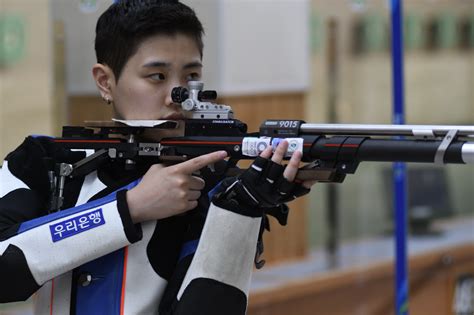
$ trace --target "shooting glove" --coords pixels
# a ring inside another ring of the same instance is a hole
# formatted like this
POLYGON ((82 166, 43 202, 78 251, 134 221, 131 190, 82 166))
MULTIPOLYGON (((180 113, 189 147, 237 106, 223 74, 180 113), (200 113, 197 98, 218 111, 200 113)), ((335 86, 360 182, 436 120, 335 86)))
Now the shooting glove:
POLYGON ((275 163, 268 159, 257 157, 253 164, 249 168, 236 178, 230 178, 222 182, 222 190, 213 197, 212 202, 219 207, 247 216, 254 217, 261 217, 266 211, 273 212, 275 208, 279 208, 286 203, 309 192, 310 190, 295 182, 290 182, 283 177, 283 173, 285 166, 275 163))

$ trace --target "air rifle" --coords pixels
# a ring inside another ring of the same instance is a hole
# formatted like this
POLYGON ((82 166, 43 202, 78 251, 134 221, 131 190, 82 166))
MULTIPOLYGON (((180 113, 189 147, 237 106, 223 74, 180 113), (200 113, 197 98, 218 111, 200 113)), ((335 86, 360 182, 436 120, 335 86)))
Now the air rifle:
POLYGON ((361 161, 434 163, 439 164, 474 164, 474 126, 408 125, 310 124, 300 120, 267 120, 263 122, 258 132, 248 133, 246 124, 234 118, 232 110, 229 106, 212 103, 217 97, 216 91, 204 91, 202 82, 192 80, 187 87, 175 87, 172 92, 173 101, 181 105, 186 118, 181 121, 152 121, 146 120, 134 121, 114 120, 110 122, 86 122, 85 127, 64 127, 62 137, 53 140, 68 149, 93 149, 94 153, 74 164, 59 163, 56 167, 55 190, 57 195, 55 208, 60 209, 62 202, 62 193, 65 178, 85 175, 95 170, 103 163, 110 160, 123 159, 127 168, 132 168, 143 160, 152 160, 156 163, 177 163, 201 155, 222 149, 228 152, 229 161, 225 174, 231 176, 238 172, 237 161, 256 158, 267 146, 276 147, 283 138, 290 144, 286 158, 296 151, 302 151, 302 161, 307 163, 298 171, 297 179, 341 183, 347 174, 353 174, 361 161))

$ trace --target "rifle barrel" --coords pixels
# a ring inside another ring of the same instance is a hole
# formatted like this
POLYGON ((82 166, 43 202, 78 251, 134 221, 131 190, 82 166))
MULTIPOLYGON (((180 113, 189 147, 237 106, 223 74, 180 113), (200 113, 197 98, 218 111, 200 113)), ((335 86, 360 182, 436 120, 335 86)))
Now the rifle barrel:
MULTIPOLYGON (((356 145, 346 145, 342 142, 336 154, 340 155, 343 149, 354 152, 350 156, 355 160, 359 161, 402 162, 434 163, 436 154, 442 141, 432 140, 386 139, 375 139, 367 138, 357 146, 357 149, 352 149, 356 145)), ((474 142, 455 141, 449 145, 444 154, 443 162, 453 164, 474 164, 474 142)), ((312 146, 310 150, 310 156, 314 159, 324 159, 329 147, 335 147, 330 142, 332 138, 326 138, 320 137, 312 146)))
POLYGON ((326 134, 351 135, 370 135, 391 136, 413 136, 432 137, 445 136, 450 130, 457 130, 457 136, 474 137, 474 126, 462 125, 403 125, 375 124, 371 125, 359 124, 311 124, 305 123, 300 126, 300 131, 304 134, 322 135, 326 134))

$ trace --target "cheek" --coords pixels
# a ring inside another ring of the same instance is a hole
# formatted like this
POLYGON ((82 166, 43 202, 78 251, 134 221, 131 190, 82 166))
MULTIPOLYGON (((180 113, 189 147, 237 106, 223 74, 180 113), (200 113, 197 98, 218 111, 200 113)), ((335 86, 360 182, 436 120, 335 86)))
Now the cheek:
POLYGON ((144 85, 137 82, 133 82, 132 80, 128 82, 124 82, 121 86, 118 86, 117 92, 117 96, 118 100, 126 106, 126 104, 135 105, 142 103, 142 99, 146 98, 149 94, 149 92, 144 85))
POLYGON ((144 107, 155 107, 164 103, 165 97, 165 93, 157 87, 150 84, 149 86, 143 87, 137 87, 134 89, 130 89, 129 93, 130 97, 128 98, 132 98, 132 102, 144 107))
POLYGON ((146 82, 140 82, 139 84, 135 83, 134 85, 127 85, 127 87, 122 86, 122 88, 117 90, 115 106, 118 114, 128 119, 157 119, 160 115, 166 101, 166 91, 146 82))

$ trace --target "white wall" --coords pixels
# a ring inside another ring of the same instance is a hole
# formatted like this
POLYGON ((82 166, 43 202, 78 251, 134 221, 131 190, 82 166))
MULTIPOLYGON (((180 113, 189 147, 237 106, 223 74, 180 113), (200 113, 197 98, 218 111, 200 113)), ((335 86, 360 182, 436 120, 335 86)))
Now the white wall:
POLYGON ((112 2, 112 0, 97 0, 97 10, 89 12, 81 10, 79 1, 52 0, 52 9, 53 19, 64 21, 65 35, 65 53, 67 90, 68 94, 79 95, 95 94, 98 93, 94 82, 92 79, 91 71, 92 65, 96 62, 94 49, 95 27, 97 20, 100 15, 112 2))
MULTIPOLYGON (((217 2, 217 12, 212 16, 204 21, 209 36, 205 39, 209 49, 215 50, 210 54, 216 56, 216 60, 206 60, 207 71, 205 79, 223 95, 247 94, 255 94, 265 92, 281 92, 305 90, 309 85, 309 2, 305 0, 221 0, 217 2), (211 30, 209 26, 217 25, 217 30, 211 30)), ((201 9, 196 5, 196 9, 199 15, 201 9)))

